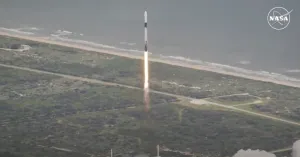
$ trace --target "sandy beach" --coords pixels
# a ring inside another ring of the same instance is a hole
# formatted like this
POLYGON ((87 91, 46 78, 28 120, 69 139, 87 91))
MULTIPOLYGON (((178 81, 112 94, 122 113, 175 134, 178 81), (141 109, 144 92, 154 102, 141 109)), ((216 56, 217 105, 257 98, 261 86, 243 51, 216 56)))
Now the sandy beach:
MULTIPOLYGON (((208 71, 222 74, 234 76, 244 78, 260 81, 267 82, 271 82, 277 84, 300 88, 300 83, 285 81, 277 80, 269 78, 254 76, 248 76, 248 75, 231 72, 227 72, 209 67, 208 66, 194 65, 186 63, 176 63, 175 61, 159 59, 160 58, 151 58, 151 54, 149 60, 153 62, 158 62, 171 65, 178 66, 195 69, 200 70, 208 71)), ((130 54, 124 52, 112 51, 85 46, 76 44, 71 44, 63 42, 51 40, 49 38, 45 37, 36 37, 32 36, 18 35, 6 32, 0 31, 0 35, 19 38, 38 42, 51 44, 68 47, 75 48, 83 50, 92 51, 100 53, 104 53, 114 55, 130 58, 135 59, 144 59, 140 56, 138 56, 130 54)))

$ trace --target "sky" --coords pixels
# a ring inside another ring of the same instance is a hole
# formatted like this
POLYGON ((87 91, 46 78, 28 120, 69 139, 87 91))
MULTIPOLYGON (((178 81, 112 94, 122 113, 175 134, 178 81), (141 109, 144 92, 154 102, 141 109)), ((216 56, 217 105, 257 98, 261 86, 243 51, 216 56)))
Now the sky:
POLYGON ((72 31, 81 32, 85 34, 95 41, 108 44, 113 44, 125 41, 136 43, 138 49, 143 49, 143 32, 142 28, 143 14, 144 10, 148 9, 149 27, 149 51, 171 55, 189 57, 201 60, 227 64, 235 63, 242 60, 246 60, 251 62, 251 68, 259 69, 274 70, 282 68, 291 69, 295 69, 300 68, 300 55, 299 51, 300 47, 299 43, 300 39, 300 0, 228 0, 224 1, 216 0, 115 0, 28 0, 1 0, 0 5, 0 25, 18 25, 15 27, 26 24, 36 25, 40 27, 51 29, 60 29, 64 28, 72 31), (279 6, 284 7, 288 10, 293 10, 291 14, 291 21, 289 25, 286 29, 279 31, 270 28, 267 22, 267 15, 270 9, 279 6))

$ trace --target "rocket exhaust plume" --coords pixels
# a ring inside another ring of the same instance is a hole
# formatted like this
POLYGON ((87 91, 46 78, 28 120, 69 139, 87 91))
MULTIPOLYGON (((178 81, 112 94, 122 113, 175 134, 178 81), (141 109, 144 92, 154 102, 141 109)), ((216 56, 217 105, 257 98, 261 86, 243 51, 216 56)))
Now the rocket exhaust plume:
POLYGON ((144 39, 145 43, 144 52, 144 89, 148 89, 149 85, 148 80, 149 82, 148 67, 148 44, 147 29, 147 11, 145 11, 144 14, 144 39))
POLYGON ((149 109, 149 69, 148 64, 149 66, 148 61, 148 45, 147 28, 147 11, 145 11, 144 14, 144 39, 145 43, 144 52, 144 96, 145 108, 147 112, 149 109))

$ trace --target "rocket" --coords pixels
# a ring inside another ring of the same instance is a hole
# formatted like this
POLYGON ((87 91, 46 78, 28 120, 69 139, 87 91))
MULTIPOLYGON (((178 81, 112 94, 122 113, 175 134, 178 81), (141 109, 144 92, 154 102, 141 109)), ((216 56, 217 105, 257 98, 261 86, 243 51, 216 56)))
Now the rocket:
POLYGON ((144 95, 145 109, 147 113, 148 111, 150 106, 148 105, 150 105, 149 92, 149 69, 148 64, 149 66, 148 57, 148 44, 147 27, 147 11, 145 11, 144 14, 144 43, 145 41, 144 50, 144 95))
POLYGON ((148 59, 148 43, 147 28, 147 11, 145 11, 144 14, 144 40, 145 44, 144 47, 145 45, 144 50, 144 89, 147 90, 148 90, 149 86, 149 77, 148 73, 149 75, 148 59))

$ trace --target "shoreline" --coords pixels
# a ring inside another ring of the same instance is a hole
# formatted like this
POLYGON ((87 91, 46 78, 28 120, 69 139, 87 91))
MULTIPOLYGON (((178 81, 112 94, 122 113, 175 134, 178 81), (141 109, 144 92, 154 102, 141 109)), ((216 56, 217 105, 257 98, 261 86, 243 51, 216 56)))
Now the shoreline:
MULTIPOLYGON (((238 77, 240 78, 249 79, 257 81, 267 82, 292 87, 300 88, 300 83, 295 83, 288 81, 277 80, 269 78, 265 78, 257 76, 253 76, 226 71, 224 71, 201 65, 194 65, 187 63, 179 63, 174 61, 161 59, 159 58, 151 58, 151 54, 149 57, 149 61, 154 62, 155 62, 177 66, 199 70, 217 73, 220 74, 238 77)), ((27 40, 43 43, 57 45, 65 47, 74 48, 82 50, 91 51, 99 53, 103 53, 123 57, 134 59, 143 59, 143 57, 123 52, 112 51, 103 49, 95 48, 94 48, 87 46, 76 44, 72 44, 58 41, 50 40, 46 37, 36 37, 32 36, 18 35, 6 32, 0 31, 0 35, 5 36, 17 38, 27 40)))

